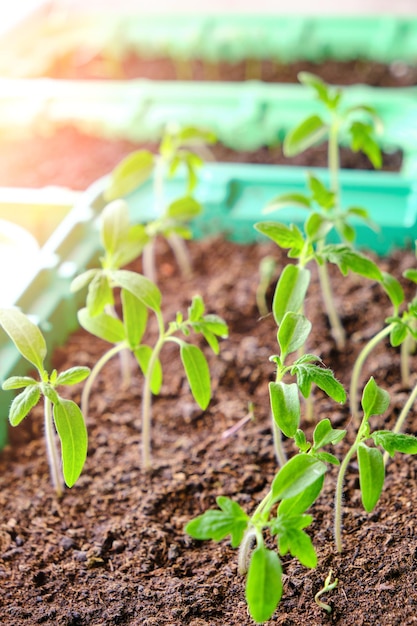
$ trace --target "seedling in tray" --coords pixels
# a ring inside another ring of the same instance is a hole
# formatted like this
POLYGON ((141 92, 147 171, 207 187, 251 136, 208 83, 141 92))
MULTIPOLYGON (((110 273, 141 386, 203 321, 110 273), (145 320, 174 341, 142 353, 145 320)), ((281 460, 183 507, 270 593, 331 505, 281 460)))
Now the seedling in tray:
POLYGON ((204 163, 198 152, 205 155, 208 150, 205 144, 213 143, 216 139, 212 133, 192 127, 177 128, 177 127, 167 129, 161 141, 158 154, 154 154, 148 150, 138 150, 129 155, 119 163, 113 171, 104 194, 105 200, 110 201, 123 197, 135 190, 153 175, 154 218, 141 226, 140 238, 143 243, 143 273, 155 283, 156 278, 155 259, 155 241, 158 236, 163 236, 168 240, 184 275, 190 275, 191 267, 184 241, 192 236, 189 223, 202 212, 202 207, 193 195, 198 181, 197 170, 204 163), (165 198, 165 178, 174 176, 180 166, 186 167, 186 194, 167 204, 165 198))
MULTIPOLYGON (((320 236, 315 240, 319 254, 330 231, 335 229, 342 241, 350 245, 354 242, 356 234, 351 218, 363 220, 371 227, 375 228, 365 208, 356 206, 343 208, 339 178, 340 166, 339 146, 344 140, 352 150, 364 152, 375 167, 380 167, 382 162, 380 149, 375 139, 375 133, 380 123, 374 108, 364 105, 344 107, 342 90, 328 85, 315 75, 302 71, 299 75, 299 81, 313 89, 325 112, 324 117, 314 114, 309 116, 287 135, 284 141, 283 149, 285 156, 292 157, 316 145, 328 140, 328 165, 330 185, 327 186, 313 174, 308 175, 308 194, 290 193, 281 195, 271 201, 264 210, 268 212, 290 206, 299 207, 321 218, 320 236)), ((345 333, 334 302, 327 267, 327 261, 324 256, 318 268, 324 302, 336 343, 339 349, 343 349, 345 345, 345 333)))
POLYGON ((73 486, 81 473, 87 454, 87 432, 83 416, 77 404, 71 400, 61 397, 56 388, 61 385, 68 386, 81 382, 88 377, 90 370, 86 367, 74 367, 59 374, 54 369, 50 374, 45 370, 44 363, 47 353, 45 340, 39 328, 17 309, 4 309, 0 310, 0 324, 23 357, 38 371, 39 381, 30 376, 13 376, 4 381, 2 386, 4 390, 22 389, 10 406, 9 419, 12 426, 17 426, 30 412, 42 396, 44 403, 44 419, 46 444, 52 482, 59 497, 63 492, 63 479, 68 487, 73 486), (55 428, 59 436, 61 444, 62 472, 55 438, 55 428))

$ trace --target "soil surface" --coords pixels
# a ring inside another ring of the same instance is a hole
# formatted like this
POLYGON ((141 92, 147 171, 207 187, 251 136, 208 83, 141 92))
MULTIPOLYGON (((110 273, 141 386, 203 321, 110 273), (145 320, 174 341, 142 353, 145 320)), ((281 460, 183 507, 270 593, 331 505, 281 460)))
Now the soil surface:
MULTIPOLYGON (((77 484, 58 501, 50 484, 42 431, 42 413, 40 405, 13 433, 12 444, 0 455, 0 622, 5 625, 42 624, 68 626, 131 624, 137 626, 248 626, 253 623, 246 610, 243 577, 237 572, 237 554, 226 539, 220 543, 195 541, 184 534, 183 527, 193 517, 215 506, 215 497, 222 494, 234 498, 251 513, 267 491, 277 469, 273 451, 267 387, 275 372, 269 357, 277 352, 276 329, 272 315, 260 316, 256 303, 259 263, 267 253, 277 260, 276 278, 288 258, 271 243, 241 246, 217 238, 188 244, 195 272, 189 280, 180 276, 170 250, 163 241, 158 246, 158 282, 163 294, 166 321, 174 318, 177 310, 185 311, 193 294, 200 293, 209 311, 219 314, 229 323, 230 337, 222 342, 219 357, 205 350, 211 366, 213 398, 205 413, 194 404, 179 363, 176 345, 165 347, 161 356, 165 375, 161 395, 153 402, 153 468, 148 474, 140 468, 141 427, 140 406, 143 380, 132 364, 133 381, 128 389, 122 389, 118 359, 109 362, 94 387, 88 420, 89 451, 85 469, 77 484), (247 415, 249 402, 254 403, 254 417, 232 435, 225 433, 247 415)), ((345 486, 343 513, 343 554, 337 554, 333 541, 333 494, 337 472, 329 470, 323 492, 310 510, 315 522, 308 530, 318 552, 318 569, 308 570, 288 555, 283 557, 284 593, 279 608, 268 623, 284 626, 314 626, 336 624, 342 626, 408 625, 417 623, 417 524, 414 511, 417 506, 417 458, 396 455, 389 463, 382 499, 370 515, 361 506, 356 461, 349 464, 345 486), (333 607, 330 616, 313 601, 330 571, 339 579, 337 588, 323 597, 333 607)), ((347 388, 353 359, 366 341, 382 327, 391 307, 378 285, 351 276, 343 278, 335 267, 331 273, 335 297, 349 338, 346 350, 340 353, 335 348, 323 310, 315 271, 305 311, 314 326, 308 342, 308 351, 318 354, 347 388)), ((392 395, 390 409, 371 423, 379 428, 391 428, 410 391, 400 382, 398 350, 384 343, 366 363, 363 382, 371 375, 392 395)), ((60 370, 76 364, 92 366, 108 346, 79 330, 54 355, 54 365, 60 370)), ((335 427, 347 427, 347 442, 332 450, 341 458, 355 434, 348 406, 338 405, 314 390, 314 422, 327 416, 335 427)), ((406 267, 415 267, 415 253, 403 251, 381 260, 381 268, 399 277, 406 267)), ((406 425, 407 432, 417 432, 417 414, 413 408, 406 425)), ((416 356, 411 357, 412 384, 416 384, 416 356)), ((309 439, 314 425, 302 420, 309 439)), ((288 455, 295 453, 290 443, 286 442, 288 455)), ((79 401, 79 387, 70 396, 79 401)))
POLYGON ((361 59, 347 61, 327 60, 318 63, 302 60, 286 64, 270 60, 247 59, 236 63, 224 62, 207 62, 197 59, 188 60, 164 58, 142 58, 132 51, 119 59, 109 55, 97 54, 86 48, 81 48, 76 51, 56 58, 44 75, 54 78, 77 79, 113 79, 123 80, 141 78, 156 80, 231 81, 238 82, 249 80, 260 80, 264 82, 287 83, 298 83, 297 75, 301 70, 317 74, 328 83, 345 85, 362 83, 374 86, 397 87, 417 85, 417 67, 398 61, 389 65, 361 59))
MULTIPOLYGON (((36 133, 25 139, 14 140, 4 139, 0 141, 0 186, 36 188, 53 185, 63 186, 76 190, 84 190, 100 177, 107 175, 122 159, 134 150, 146 148, 156 153, 158 147, 152 144, 136 143, 125 140, 109 140, 83 133, 70 125, 58 129, 52 134, 36 133)), ((288 159, 283 156, 281 147, 264 147, 252 152, 239 152, 219 143, 209 147, 214 160, 220 162, 235 162, 277 165, 298 165, 307 167, 322 166, 326 163, 326 145, 312 148, 292 159, 288 159)), ((341 164, 342 168, 374 169, 367 157, 344 148, 341 152, 341 164)), ((383 171, 400 171, 403 153, 397 151, 390 154, 383 154, 383 171)))

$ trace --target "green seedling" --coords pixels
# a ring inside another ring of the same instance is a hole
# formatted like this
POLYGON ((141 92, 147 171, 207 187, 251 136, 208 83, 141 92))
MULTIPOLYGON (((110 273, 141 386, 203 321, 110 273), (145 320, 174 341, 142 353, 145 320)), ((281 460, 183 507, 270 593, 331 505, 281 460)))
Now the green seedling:
POLYGON ((143 273, 154 282, 156 278, 155 259, 155 242, 158 236, 163 236, 169 241, 183 274, 187 276, 191 275, 191 264, 183 241, 192 237, 190 222, 202 212, 202 207, 193 195, 198 182, 198 170, 204 162, 197 152, 207 154, 206 144, 215 143, 215 137, 212 133, 192 127, 177 128, 177 127, 167 129, 161 141, 158 155, 146 150, 139 150, 130 154, 118 164, 111 174, 104 195, 105 200, 109 202, 126 196, 153 176, 154 205, 153 210, 154 219, 142 226, 141 239, 143 245, 143 273), (186 169, 187 175, 185 195, 168 203, 165 198, 165 178, 171 178, 181 166, 186 169))
MULTIPOLYGON (((337 265, 341 273, 345 276, 350 271, 369 279, 384 283, 384 275, 373 261, 361 253, 352 249, 348 244, 321 244, 330 227, 328 221, 321 214, 313 212, 309 216, 304 225, 304 234, 294 223, 289 226, 275 222, 261 222, 254 225, 256 229, 276 243, 281 249, 289 249, 288 256, 293 259, 297 259, 297 265, 289 264, 283 268, 275 292, 273 306, 276 312, 277 323, 279 323, 286 311, 303 311, 308 288, 310 283, 311 273, 308 266, 313 262, 320 268, 330 263, 337 265)), ((328 310, 330 323, 334 333, 339 319, 333 301, 330 282, 326 280, 321 283, 324 298, 333 304, 328 310)))
MULTIPOLYGON (((308 194, 290 193, 281 195, 271 201, 264 210, 268 212, 290 206, 295 206, 306 210, 311 214, 321 217, 320 236, 316 241, 317 249, 320 253, 329 232, 335 229, 343 243, 352 244, 356 235, 354 227, 351 223, 352 218, 363 220, 371 227, 375 227, 365 209, 357 206, 346 208, 342 207, 339 177, 340 167, 339 145, 345 140, 354 151, 362 151, 367 155, 375 167, 380 167, 382 162, 380 149, 375 139, 375 133, 379 125, 379 120, 374 109, 368 106, 360 105, 345 107, 343 103, 343 93, 341 89, 329 86, 316 76, 303 71, 299 75, 300 82, 312 88, 324 110, 324 117, 314 114, 304 120, 285 137, 283 148, 284 154, 290 158, 313 146, 328 141, 328 163, 330 183, 329 188, 313 174, 308 174, 308 194)), ((327 266, 327 262, 324 258, 318 267, 324 302, 337 346, 342 350, 345 345, 345 332, 334 304, 327 266)))
POLYGON ((178 313, 175 320, 166 325, 164 321, 161 307, 162 295, 157 286, 144 276, 127 270, 118 270, 110 273, 111 284, 120 289, 123 313, 123 320, 118 319, 104 311, 93 317, 87 307, 80 310, 78 315, 81 326, 87 331, 114 345, 99 360, 94 367, 82 394, 82 409, 87 415, 91 387, 105 364, 114 356, 124 350, 129 350, 134 356, 145 377, 142 400, 142 460, 144 469, 151 467, 151 403, 152 395, 159 395, 162 383, 162 368, 160 360, 160 353, 165 343, 172 342, 178 345, 182 364, 193 396, 197 403, 203 410, 207 407, 211 397, 210 371, 206 358, 201 349, 176 335, 180 333, 187 338, 192 331, 202 334, 214 353, 219 353, 219 344, 218 337, 226 337, 228 333, 227 324, 216 315, 205 313, 205 306, 201 297, 195 296, 188 310, 188 316, 185 320, 182 314, 178 313), (153 347, 141 342, 147 327, 149 310, 155 314, 158 328, 158 337, 153 347))
POLYGON ((30 412, 43 396, 44 406, 44 419, 46 446, 52 482, 58 496, 63 494, 63 480, 68 487, 72 487, 78 479, 84 465, 87 453, 87 431, 82 413, 76 403, 60 396, 57 389, 60 385, 69 386, 84 381, 91 371, 86 367, 74 367, 58 374, 54 369, 50 374, 45 370, 44 363, 47 353, 46 342, 39 328, 25 315, 17 309, 1 308, 0 313, 0 324, 20 353, 38 372, 39 380, 29 376, 13 376, 4 381, 2 386, 3 390, 22 390, 13 400, 9 413, 9 420, 12 426, 17 426, 30 412), (55 439, 55 428, 59 436, 61 447, 62 471, 59 460, 59 455, 55 439))
POLYGON ((381 494, 385 477, 385 468, 383 454, 380 450, 381 447, 389 456, 394 456, 395 452, 411 454, 417 454, 417 438, 411 435, 401 434, 386 430, 372 430, 369 419, 373 416, 382 415, 387 409, 390 401, 388 392, 377 386, 375 380, 371 377, 364 389, 361 402, 363 411, 363 417, 354 442, 340 465, 336 488, 335 501, 335 523, 334 527, 336 547, 338 551, 342 552, 342 507, 344 478, 351 459, 356 455, 358 462, 360 487, 362 503, 366 512, 371 512, 377 504, 381 494))
POLYGON ((312 523, 312 517, 305 512, 316 500, 322 489, 327 463, 338 465, 337 457, 322 448, 338 443, 345 436, 345 431, 333 429, 328 419, 321 420, 314 430, 312 443, 308 442, 304 433, 299 427, 300 418, 298 388, 297 384, 287 384, 281 380, 284 370, 291 370, 297 377, 300 388, 307 394, 313 380, 333 396, 344 397, 344 390, 330 373, 317 365, 316 358, 311 355, 291 368, 283 365, 286 356, 303 344, 310 329, 308 321, 300 314, 287 312, 278 331, 278 340, 281 350, 280 355, 272 357, 280 373, 276 382, 270 384, 271 411, 278 428, 294 441, 299 453, 283 464, 274 479, 270 489, 252 515, 248 516, 238 503, 224 496, 218 496, 217 501, 220 510, 209 510, 189 522, 184 530, 195 539, 220 541, 230 534, 232 547, 239 547, 239 572, 246 575, 246 598, 250 614, 256 622, 263 623, 273 615, 282 596, 282 566, 280 558, 289 552, 305 566, 311 568, 317 565, 317 557, 311 539, 304 529, 312 523), (279 554, 266 546, 265 532, 276 538, 279 554))
MULTIPOLYGON (((346 394, 344 388, 336 379, 332 371, 322 366, 321 358, 312 354, 304 354, 290 364, 286 364, 288 356, 298 351, 304 344, 311 330, 311 324, 303 315, 289 311, 285 313, 280 323, 274 306, 274 315, 278 325, 277 339, 280 350, 279 355, 270 356, 270 360, 275 363, 276 367, 275 381, 269 383, 270 404, 272 412, 275 453, 279 464, 283 466, 287 460, 282 446, 281 433, 290 438, 295 437, 299 427, 301 418, 300 393, 304 398, 308 398, 311 392, 312 385, 315 384, 336 402, 343 403, 346 399, 346 394), (297 383, 284 383, 284 378, 288 373, 296 377, 297 383)), ((277 304, 276 298, 273 303, 277 304)))
MULTIPOLYGON (((355 421, 358 422, 358 408, 357 404, 359 381, 365 361, 378 344, 388 337, 391 345, 395 347, 401 346, 401 373, 403 384, 407 386, 409 379, 409 340, 415 341, 417 337, 416 323, 417 319, 417 297, 408 304, 407 309, 400 313, 400 308, 405 299, 404 292, 399 282, 387 273, 383 273, 383 280, 382 285, 390 299, 393 307, 393 314, 385 319, 386 325, 367 342, 356 359, 352 371, 350 387, 350 406, 352 415, 355 421)), ((417 270, 410 269, 402 273, 405 277, 417 283, 417 270)), ((409 408, 404 412, 403 410, 395 428, 399 432, 409 408)), ((415 397, 412 391, 410 398, 415 397)))
POLYGON ((339 579, 335 578, 332 583, 332 576, 333 572, 331 568, 329 573, 325 580, 323 587, 316 593, 314 599, 318 606, 324 610, 329 614, 332 612, 332 607, 328 604, 319 599, 321 596, 333 590, 337 587, 339 579))

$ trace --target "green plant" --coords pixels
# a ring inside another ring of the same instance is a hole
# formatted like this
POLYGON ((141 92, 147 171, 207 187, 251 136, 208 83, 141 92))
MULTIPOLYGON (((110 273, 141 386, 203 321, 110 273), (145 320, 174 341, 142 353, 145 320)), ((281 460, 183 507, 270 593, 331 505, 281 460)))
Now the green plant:
POLYGON ((377 386, 372 376, 364 388, 361 402, 363 411, 363 417, 354 441, 340 465, 335 494, 335 539, 337 550, 342 552, 342 505, 343 485, 345 474, 353 456, 357 455, 359 471, 359 476, 362 504, 367 512, 372 512, 380 497, 385 479, 385 471, 383 455, 379 448, 380 447, 392 457, 397 452, 412 454, 417 454, 417 438, 412 435, 400 434, 386 430, 372 430, 370 423, 370 418, 384 413, 388 408, 390 399, 388 392, 377 386), (373 445, 369 445, 370 439, 373 445))
POLYGON ((338 580, 339 579, 335 578, 332 583, 332 576, 333 572, 331 568, 329 573, 325 580, 323 587, 316 593, 314 599, 317 604, 324 610, 329 614, 332 612, 332 607, 328 604, 319 599, 323 595, 336 588, 338 584, 338 580))
POLYGON ((276 380, 269 385, 271 407, 275 428, 293 440, 299 452, 289 460, 282 459, 282 466, 275 477, 268 492, 251 516, 247 515, 237 502, 223 496, 217 498, 218 510, 209 510, 188 523, 184 531, 194 538, 202 540, 209 539, 220 541, 230 534, 232 547, 239 547, 239 572, 247 573, 246 586, 246 598, 251 616, 257 622, 264 622, 272 616, 282 596, 282 565, 277 553, 267 547, 264 534, 268 532, 277 539, 279 555, 283 556, 289 552, 307 567, 316 567, 317 556, 310 538, 303 530, 312 523, 312 516, 304 514, 318 496, 322 488, 327 463, 339 464, 336 456, 322 449, 328 445, 337 443, 346 435, 344 430, 333 429, 328 419, 321 420, 315 427, 312 444, 308 442, 304 433, 300 428, 300 413, 299 392, 308 396, 313 380, 331 396, 339 401, 345 400, 345 392, 331 372, 316 363, 320 360, 313 355, 305 355, 291 366, 285 366, 286 357, 303 345, 312 326, 303 315, 287 310, 279 327, 277 337, 281 353, 270 358, 277 366, 276 380), (285 383, 282 379, 288 371, 297 376, 297 383, 285 383))
POLYGON ((17 426, 30 412, 42 396, 44 404, 44 420, 46 444, 52 482, 58 496, 63 494, 63 479, 68 487, 73 486, 81 473, 87 454, 87 431, 82 413, 76 403, 62 397, 57 391, 57 387, 73 385, 86 379, 91 371, 86 367, 74 367, 59 374, 54 370, 49 374, 45 368, 44 363, 47 354, 46 343, 41 331, 26 315, 14 308, 0 308, 0 324, 20 353, 38 371, 39 381, 30 376, 13 376, 4 381, 2 386, 3 390, 22 389, 12 402, 9 413, 9 419, 12 426, 17 426), (61 444, 62 474, 56 444, 54 426, 59 436, 61 444))
MULTIPOLYGON (((294 156, 315 145, 328 141, 328 157, 329 185, 324 184, 317 176, 309 174, 307 182, 308 194, 290 193, 281 195, 271 201, 264 210, 268 212, 290 206, 298 207, 309 211, 317 223, 320 217, 320 229, 316 233, 317 252, 320 253, 331 230, 335 230, 343 242, 352 245, 356 237, 355 229, 351 222, 352 218, 365 221, 370 227, 374 227, 365 208, 356 206, 343 208, 339 178, 340 164, 340 145, 346 141, 352 150, 365 152, 375 167, 380 167, 382 162, 380 149, 375 139, 375 133, 379 125, 379 120, 374 109, 366 105, 344 106, 342 89, 328 85, 315 75, 302 71, 298 76, 300 81, 305 85, 311 87, 324 110, 324 117, 314 113, 305 119, 285 137, 283 148, 284 154, 288 157, 294 156)), ((334 303, 327 267, 327 261, 324 255, 318 266, 318 270, 324 302, 336 343, 339 349, 343 349, 345 345, 345 333, 334 303)))
POLYGON ((107 202, 124 197, 153 176, 154 203, 151 220, 143 219, 146 223, 141 225, 140 239, 143 249, 143 273, 155 283, 156 275, 154 254, 155 242, 158 236, 163 236, 169 241, 184 275, 191 275, 191 266, 183 240, 192 238, 189 222, 202 212, 202 207, 193 195, 198 181, 197 171, 204 162, 198 152, 207 155, 205 144, 215 143, 215 137, 212 133, 192 127, 181 127, 174 126, 166 129, 161 141, 158 154, 154 154, 148 150, 139 150, 132 153, 122 160, 111 173, 104 197, 107 202), (185 195, 167 203, 164 178, 173 176, 180 166, 186 169, 186 190, 185 195))
POLYGON ((191 331, 202 334, 213 351, 217 354, 219 350, 219 343, 217 337, 226 337, 228 333, 227 326, 222 319, 213 314, 206 314, 204 302, 200 296, 194 296, 186 319, 178 312, 175 320, 166 325, 164 321, 161 305, 163 296, 157 286, 144 276, 127 270, 110 271, 109 278, 113 286, 120 288, 123 316, 122 321, 104 311, 92 316, 87 306, 77 313, 81 326, 91 333, 114 345, 97 362, 83 391, 82 400, 82 409, 87 415, 90 391, 93 384, 105 364, 115 355, 126 349, 133 354, 145 377, 142 401, 142 460, 144 468, 149 468, 151 464, 151 394, 158 395, 162 384, 162 368, 159 356, 164 345, 168 342, 176 343, 179 347, 181 360, 194 398, 202 409, 207 408, 211 395, 210 373, 207 361, 201 349, 175 335, 179 333, 188 338, 191 331), (141 342, 147 327, 149 309, 156 315, 158 337, 153 347, 141 342))

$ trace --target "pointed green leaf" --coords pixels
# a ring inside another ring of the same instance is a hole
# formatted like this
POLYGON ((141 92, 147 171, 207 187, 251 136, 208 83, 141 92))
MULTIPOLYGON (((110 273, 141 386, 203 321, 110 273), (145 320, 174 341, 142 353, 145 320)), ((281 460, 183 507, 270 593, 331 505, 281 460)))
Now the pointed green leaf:
POLYGON ((285 436, 293 438, 298 428, 300 421, 300 405, 298 389, 296 383, 288 384, 281 382, 270 382, 269 386, 270 402, 274 421, 285 436))
POLYGON ((254 225, 254 228, 259 232, 266 236, 283 249, 289 248, 299 252, 303 249, 305 241, 301 232, 293 223, 289 226, 275 222, 259 222, 254 225))
POLYGON ((336 264, 339 268, 343 275, 347 275, 350 270, 358 274, 367 278, 382 282, 383 278, 382 273, 376 263, 362 254, 352 249, 351 247, 344 244, 328 244, 320 252, 323 258, 329 262, 336 264))
POLYGON ((324 482, 324 474, 297 495, 290 498, 283 499, 280 503, 278 509, 279 516, 288 517, 299 515, 305 512, 315 501, 321 492, 324 482))
POLYGON ((360 443, 357 450, 358 457, 360 485, 362 501, 364 507, 367 512, 371 512, 375 506, 379 499, 382 491, 385 475, 383 456, 378 448, 369 448, 365 443, 360 443))
POLYGON ((285 314, 290 311, 296 313, 300 311, 303 305, 310 280, 311 275, 309 270, 289 263, 283 270, 280 277, 275 290, 272 307, 274 319, 278 325, 281 324, 285 314))
POLYGON ((57 378, 55 384, 58 385, 73 385, 81 382, 89 376, 90 372, 90 367, 76 366, 71 368, 60 373, 57 378))
POLYGON ((201 204, 191 196, 185 196, 172 202, 168 207, 166 211, 166 217, 176 220, 183 221, 189 221, 193 219, 200 214, 201 214, 202 210, 201 204))
POLYGON ((271 490, 274 501, 282 500, 296 496, 302 492, 319 478, 326 472, 326 465, 308 454, 300 453, 290 459, 279 471, 272 484, 271 490))
POLYGON ((390 431, 376 431, 370 435, 375 443, 375 445, 381 446, 392 458, 396 452, 407 454, 417 454, 417 436, 399 433, 394 433, 390 431))
POLYGON ((286 356, 302 347, 305 343, 310 333, 312 327, 311 323, 304 315, 290 311, 287 311, 282 319, 281 323, 278 330, 277 337, 281 352, 281 357, 282 361, 285 361, 286 356))
MULTIPOLYGON (((285 520, 286 524, 282 525, 277 534, 278 535, 279 551, 282 556, 283 556, 289 552, 294 557, 298 559, 300 563, 306 567, 313 568, 317 566, 317 556, 310 537, 301 529, 291 525, 291 523, 297 521, 298 518, 285 520)), ((302 516, 306 518, 311 516, 302 516)))
POLYGON ((334 445, 338 443, 343 439, 346 434, 346 430, 334 429, 333 428, 329 419, 325 418, 318 423, 315 428, 313 435, 314 449, 317 450, 325 446, 330 444, 334 445))
POLYGON ((390 299, 391 302, 395 309, 397 310, 399 306, 403 303, 405 298, 404 291, 400 283, 395 277, 390 274, 386 272, 382 272, 383 279, 381 284, 390 299))
POLYGON ((36 385, 39 383, 34 378, 25 376, 12 376, 5 380, 2 385, 2 389, 5 390, 21 389, 32 385, 36 385))
POLYGON ((87 308, 83 308, 78 311, 78 319, 81 326, 90 333, 110 343, 115 344, 125 341, 125 329, 123 323, 118 319, 113 316, 106 313, 102 313, 94 316, 91 316, 87 308))
POLYGON ((213 539, 211 540, 220 541, 227 536, 231 535, 231 545, 235 548, 239 546, 241 542, 249 521, 249 517, 237 503, 228 498, 223 496, 216 497, 217 503, 221 510, 210 510, 190 521, 185 528, 185 532, 195 539, 204 540, 213 539))
POLYGON ((387 409, 390 402, 390 397, 388 392, 377 385, 373 377, 371 377, 365 387, 363 393, 361 402, 364 413, 367 418, 373 415, 382 415, 387 409))
POLYGON ((75 483, 80 475, 86 459, 88 441, 87 432, 83 416, 80 409, 73 401, 60 398, 59 403, 53 405, 53 413, 54 421, 61 443, 61 449, 64 480, 68 487, 72 487, 75 483))
POLYGON ((180 349, 180 355, 193 397, 197 403, 203 410, 207 408, 211 398, 211 388, 210 373, 206 358, 201 350, 196 346, 185 342, 181 342, 180 349))
POLYGON ((273 551, 268 549, 263 545, 256 548, 252 554, 247 577, 246 588, 246 599, 251 617, 258 623, 262 623, 270 619, 277 607, 282 595, 282 568, 278 555, 273 551))
POLYGON ((191 322, 195 322, 200 320, 204 314, 205 308, 204 302, 201 296, 197 295, 193 296, 191 304, 188 309, 188 317, 191 322))
POLYGON ((102 245, 108 254, 113 255, 124 242, 128 236, 130 226, 129 211, 126 200, 118 199, 111 202, 105 206, 101 214, 101 235, 102 245))
POLYGON ((346 393, 342 385, 335 377, 333 372, 329 368, 321 367, 302 358, 297 360, 291 369, 291 374, 297 375, 297 382, 301 392, 306 399, 309 396, 313 382, 330 397, 337 402, 342 403, 346 401, 346 393))
POLYGON ((335 208, 336 194, 325 186, 319 179, 311 174, 308 174, 308 184, 312 195, 312 199, 321 207, 326 210, 335 208))
POLYGON ((101 269, 91 269, 84 272, 78 276, 74 278, 70 286, 71 292, 76 292, 82 289, 88 285, 94 278, 97 274, 101 273, 101 269))
POLYGON ((130 292, 123 289, 121 291, 121 295, 123 314, 123 321, 127 340, 131 349, 135 349, 139 345, 147 326, 148 315, 148 311, 145 305, 130 292))
POLYGON ((86 302, 86 305, 90 315, 95 316, 103 312, 106 306, 113 305, 114 301, 113 292, 109 283, 109 279, 106 273, 102 272, 97 272, 89 284, 86 302))
POLYGON ((144 276, 128 270, 118 270, 111 273, 112 278, 115 284, 121 288, 131 293, 143 303, 147 307, 156 312, 160 312, 162 296, 160 291, 156 285, 150 280, 144 276))
POLYGON ((0 325, 13 342, 20 354, 36 368, 38 372, 43 373, 44 369, 43 363, 47 353, 46 342, 39 328, 24 314, 16 308, 0 308, 0 325))
POLYGON ((12 426, 16 426, 28 415, 31 410, 38 402, 40 398, 40 390, 38 385, 31 385, 24 388, 13 400, 9 410, 9 421, 12 426))
POLYGON ((308 218, 305 223, 305 232, 310 242, 314 243, 318 241, 324 240, 329 232, 333 229, 333 223, 323 215, 313 212, 308 218))
POLYGON ((283 152, 286 157, 292 157, 297 155, 311 147, 320 143, 325 139, 328 133, 328 127, 320 117, 316 114, 310 116, 304 120, 295 128, 286 135, 283 145, 283 152))
POLYGON ((146 150, 139 150, 130 154, 126 157, 115 167, 110 176, 108 185, 104 193, 104 199, 108 202, 127 195, 146 181, 151 175, 155 165, 155 158, 153 154, 146 150))

